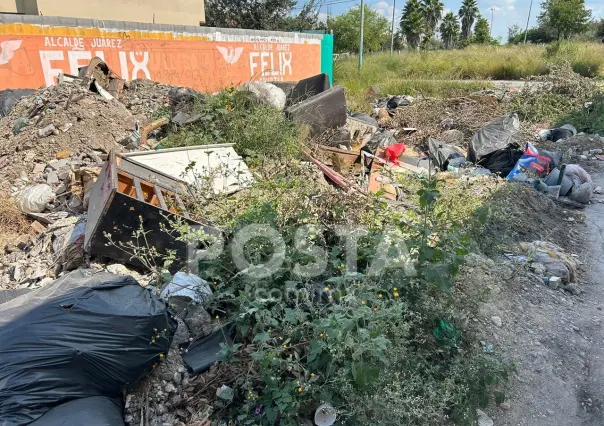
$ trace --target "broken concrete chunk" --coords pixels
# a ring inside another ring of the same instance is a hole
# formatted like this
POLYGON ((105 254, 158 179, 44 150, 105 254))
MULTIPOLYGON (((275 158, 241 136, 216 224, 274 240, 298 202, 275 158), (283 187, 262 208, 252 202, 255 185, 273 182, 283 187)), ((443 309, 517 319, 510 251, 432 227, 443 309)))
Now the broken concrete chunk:
POLYGON ((46 181, 49 185, 54 185, 59 184, 60 181, 56 172, 54 171, 50 171, 47 176, 46 181))
POLYGON ((55 126, 52 124, 49 125, 39 130, 38 131, 38 136, 41 138, 47 137, 54 133, 56 130, 55 126))
POLYGON ((46 165, 42 163, 36 163, 32 171, 33 174, 39 174, 43 173, 46 167, 46 165))

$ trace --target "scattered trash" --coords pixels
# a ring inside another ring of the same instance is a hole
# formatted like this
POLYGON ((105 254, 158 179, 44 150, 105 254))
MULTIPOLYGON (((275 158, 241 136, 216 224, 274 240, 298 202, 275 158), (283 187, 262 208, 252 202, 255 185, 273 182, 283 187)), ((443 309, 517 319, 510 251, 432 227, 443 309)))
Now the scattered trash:
POLYGON ((529 143, 524 153, 520 158, 514 167, 507 176, 508 179, 515 179, 520 174, 524 175, 524 182, 528 178, 541 178, 547 176, 550 172, 550 164, 551 160, 550 158, 539 154, 538 150, 533 145, 529 143))
POLYGON ((240 90, 246 90, 254 94, 262 102, 281 110, 285 109, 286 103, 286 95, 284 91, 273 84, 264 82, 250 82, 243 86, 240 90))
POLYGON ((298 81, 288 92, 286 105, 289 106, 303 101, 309 98, 317 95, 325 91, 330 89, 329 75, 325 73, 319 74, 298 81))
POLYGON ((208 335, 192 342, 181 345, 183 352, 182 357, 189 373, 193 375, 202 373, 211 367, 217 361, 218 353, 221 349, 221 344, 232 345, 232 342, 229 336, 229 332, 225 330, 218 330, 208 335))
POLYGON ((208 282, 203 280, 195 275, 183 272, 179 272, 174 275, 172 279, 161 292, 160 297, 167 299, 174 297, 185 297, 190 299, 197 303, 202 304, 206 302, 208 298, 212 295, 212 291, 208 282))
POLYGON ((512 114, 500 117, 489 123, 476 133, 469 144, 468 155, 468 160, 504 177, 509 174, 523 154, 519 147, 516 137, 520 126, 517 114, 512 114))
POLYGON ((404 143, 399 143, 392 145, 388 146, 384 151, 384 156, 386 160, 396 165, 398 165, 401 163, 397 160, 405 153, 406 147, 404 143))
POLYGON ((55 198, 55 193, 51 186, 47 184, 37 184, 25 188, 16 195, 17 206, 18 206, 20 210, 26 213, 40 213, 44 211, 49 203, 55 198))
POLYGON ((531 243, 520 243, 521 250, 533 261, 544 265, 548 276, 560 277, 563 283, 574 282, 576 278, 577 268, 576 260, 571 256, 565 253, 563 249, 553 243, 541 241, 535 241, 531 243))
POLYGON ((336 421, 337 417, 337 413, 335 409, 328 403, 321 404, 315 411, 314 421, 317 426, 329 426, 333 425, 336 421))
POLYGON ((86 87, 93 92, 97 92, 106 99, 110 100, 114 98, 120 98, 124 88, 124 81, 119 75, 112 71, 102 59, 98 57, 94 57, 86 67, 80 69, 80 76, 82 86, 86 87))
POLYGON ((22 97, 29 96, 35 92, 35 90, 29 89, 8 89, 0 91, 0 117, 5 117, 9 114, 13 107, 22 97))
POLYGON ((573 136, 577 135, 577 130, 574 126, 570 124, 565 125, 558 128, 551 129, 545 130, 540 130, 539 135, 542 141, 551 141, 556 142, 562 139, 566 139, 573 136))
POLYGON ((346 110, 346 101, 343 86, 336 86, 291 106, 286 109, 286 115, 297 123, 310 126, 310 137, 318 136, 329 129, 334 129, 345 125, 347 117, 346 110))
POLYGON ((448 170, 449 166, 457 168, 464 167, 466 166, 465 154, 458 148, 440 141, 430 138, 428 140, 430 157, 434 164, 442 171, 448 170))
POLYGON ((247 166, 241 157, 234 150, 234 144, 216 144, 210 145, 167 149, 156 151, 138 152, 123 154, 124 157, 136 163, 152 169, 159 170, 176 180, 182 181, 202 188, 209 185, 215 194, 224 193, 232 193, 249 186, 253 183, 253 178, 247 166))
MULTIPOLYGON (((0 336, 4 350, 0 365, 0 375, 3 379, 3 391, 0 395, 0 409, 3 421, 9 424, 29 424, 39 418, 41 424, 47 425, 40 418, 68 399, 73 400, 92 397, 118 397, 125 386, 136 381, 158 364, 170 346, 177 323, 170 315, 164 303, 138 284, 133 278, 88 270, 77 270, 52 283, 0 305, 0 336), (70 338, 56 339, 60 335, 70 338)), ((82 407, 77 403, 73 408, 82 407)))
POLYGON ((143 236, 136 233, 143 228, 146 235, 146 245, 154 248, 154 252, 145 254, 156 262, 161 262, 161 255, 167 255, 168 250, 175 250, 177 261, 171 267, 177 271, 186 257, 186 243, 176 239, 162 230, 162 225, 167 225, 170 218, 175 221, 177 217, 196 227, 202 225, 191 220, 180 197, 187 191, 185 184, 159 171, 135 162, 126 157, 111 153, 91 191, 86 229, 85 250, 91 253, 105 256, 123 263, 128 263, 138 266, 143 266, 140 259, 132 255, 130 243, 138 246, 137 239, 143 236), (119 245, 112 244, 108 239, 107 235, 119 245))

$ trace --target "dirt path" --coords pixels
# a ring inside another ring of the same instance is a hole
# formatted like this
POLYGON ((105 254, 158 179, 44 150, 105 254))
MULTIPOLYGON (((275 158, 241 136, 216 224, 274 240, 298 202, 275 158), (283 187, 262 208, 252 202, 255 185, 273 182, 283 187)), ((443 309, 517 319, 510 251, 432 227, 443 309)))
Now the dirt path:
MULTIPOLYGON (((513 385, 513 391, 506 404, 489 413, 497 426, 604 426, 604 332, 603 328, 604 290, 604 205, 596 202, 585 209, 586 221, 582 231, 584 235, 585 249, 577 258, 581 260, 579 286, 583 292, 580 296, 573 296, 560 290, 551 290, 538 280, 526 277, 508 280, 483 311, 487 332, 496 348, 508 360, 515 362, 518 374, 513 385), (488 319, 494 315, 501 317, 504 323, 499 327, 488 319)), ((592 175, 598 186, 604 187, 604 172, 592 175)))

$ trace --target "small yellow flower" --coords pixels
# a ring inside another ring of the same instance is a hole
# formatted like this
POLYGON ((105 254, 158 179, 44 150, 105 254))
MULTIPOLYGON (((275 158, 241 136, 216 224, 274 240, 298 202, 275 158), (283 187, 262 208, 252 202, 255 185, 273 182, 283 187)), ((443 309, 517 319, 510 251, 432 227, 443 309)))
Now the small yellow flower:
POLYGON ((383 297, 380 293, 378 296, 378 299, 382 299, 383 297))
POLYGON ((311 373, 311 377, 315 377, 315 374, 313 373, 311 373))
POLYGON ((287 349, 287 345, 286 344, 282 346, 284 347, 282 348, 287 349))
POLYGON ((364 299, 362 302, 362 305, 366 305, 366 301, 364 299))
POLYGON ((160 359, 164 359, 165 357, 165 356, 163 353, 159 355, 160 359))
POLYGON ((298 390, 299 393, 303 392, 303 388, 301 387, 299 387, 298 390))
POLYGON ((165 327, 163 331, 164 333, 167 332, 167 330, 165 327))
POLYGON ((330 291, 329 290, 329 287, 325 287, 324 290, 326 292, 330 291))
POLYGON ((395 288, 392 289, 395 291, 399 290, 395 287, 395 288))
POLYGON ((328 300, 330 300, 330 301, 334 298, 331 296, 332 295, 328 296, 328 300))
POLYGON ((397 292, 395 292, 394 295, 395 298, 398 298, 399 297, 399 293, 397 292))
POLYGON ((155 343, 156 342, 154 338, 153 340, 152 338, 151 343, 155 343))
POLYGON ((376 307, 374 307, 373 310, 375 312, 377 312, 378 308, 376 307))
POLYGON ((300 385, 300 381, 299 380, 296 382, 299 386, 300 385))
POLYGON ((159 330, 156 328, 154 328, 153 331, 156 332, 159 330))
POLYGON ((220 319, 219 315, 215 315, 217 316, 215 317, 217 320, 220 319))
POLYGON ((321 332, 319 336, 322 337, 325 335, 322 333, 321 332))

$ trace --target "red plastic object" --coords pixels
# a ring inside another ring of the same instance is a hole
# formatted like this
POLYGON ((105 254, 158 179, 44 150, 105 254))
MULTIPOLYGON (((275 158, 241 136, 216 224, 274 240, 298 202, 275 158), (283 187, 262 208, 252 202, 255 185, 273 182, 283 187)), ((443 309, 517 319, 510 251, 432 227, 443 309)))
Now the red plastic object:
POLYGON ((401 142, 390 146, 385 149, 385 156, 386 160, 398 166, 400 163, 398 160, 399 157, 403 155, 406 150, 405 144, 401 142))

